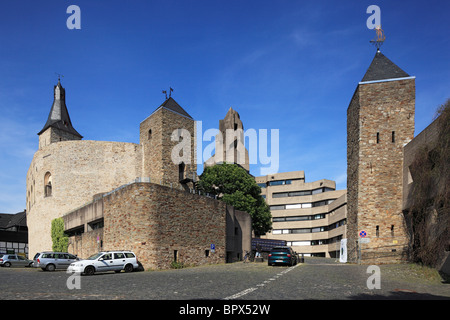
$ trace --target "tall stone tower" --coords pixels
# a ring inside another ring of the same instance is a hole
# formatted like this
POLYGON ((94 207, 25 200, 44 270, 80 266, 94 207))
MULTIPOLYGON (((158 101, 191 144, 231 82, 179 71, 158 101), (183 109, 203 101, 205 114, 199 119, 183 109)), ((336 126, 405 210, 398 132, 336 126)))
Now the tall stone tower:
POLYGON ((194 120, 171 96, 147 118, 140 125, 140 143, 142 147, 143 161, 143 177, 150 177, 150 181, 167 185, 188 187, 188 183, 195 181, 197 168, 196 159, 196 125, 194 120))
POLYGON ((73 128, 65 101, 65 90, 58 79, 58 83, 54 88, 54 100, 47 121, 42 130, 38 133, 39 137, 39 149, 41 149, 49 144, 61 141, 80 140, 84 138, 73 128))
POLYGON ((414 137, 415 89, 415 77, 410 76, 381 53, 378 49, 366 73, 356 89, 347 110, 347 169, 348 211, 347 218, 348 250, 349 260, 354 261, 359 260, 364 263, 389 262, 397 262, 402 259, 407 240, 402 212, 402 178, 403 146, 414 137), (360 233, 366 237, 362 241, 360 233))
POLYGON ((239 113, 230 107, 224 119, 219 120, 219 127, 220 135, 216 135, 215 146, 215 154, 205 162, 205 166, 211 166, 225 162, 237 164, 242 167, 248 172, 250 171, 249 160, 249 155, 248 151, 245 147, 243 122, 241 121, 239 113))

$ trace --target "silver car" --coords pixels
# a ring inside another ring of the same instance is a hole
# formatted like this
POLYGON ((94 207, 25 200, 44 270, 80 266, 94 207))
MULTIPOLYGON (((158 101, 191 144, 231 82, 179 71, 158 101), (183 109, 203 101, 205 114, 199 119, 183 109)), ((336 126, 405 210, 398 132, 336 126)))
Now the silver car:
POLYGON ((31 267, 33 263, 33 261, 26 258, 20 255, 16 254, 0 254, 0 265, 3 267, 31 267))
POLYGON ((53 271, 57 269, 67 269, 71 263, 80 260, 77 256, 64 252, 43 252, 35 254, 33 266, 40 268, 45 271, 53 271))

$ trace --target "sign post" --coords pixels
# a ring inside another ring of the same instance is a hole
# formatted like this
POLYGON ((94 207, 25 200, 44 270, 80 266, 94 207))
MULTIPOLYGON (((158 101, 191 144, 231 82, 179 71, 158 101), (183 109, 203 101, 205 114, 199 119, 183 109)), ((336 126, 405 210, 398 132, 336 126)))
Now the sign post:
POLYGON ((359 233, 359 238, 360 236, 358 243, 359 241, 358 249, 358 253, 359 263, 361 260, 361 256, 362 244, 366 243, 370 243, 370 238, 367 238, 367 232, 365 230, 361 230, 359 233))

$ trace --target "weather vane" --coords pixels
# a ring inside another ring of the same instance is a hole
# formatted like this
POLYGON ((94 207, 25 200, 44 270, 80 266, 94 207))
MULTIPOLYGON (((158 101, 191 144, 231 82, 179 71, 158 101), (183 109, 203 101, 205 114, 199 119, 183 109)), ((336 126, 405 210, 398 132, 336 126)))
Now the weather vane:
MULTIPOLYGON (((169 87, 169 98, 171 97, 171 93, 175 90, 173 88, 169 87)), ((168 99, 167 92, 167 90, 163 90, 162 93, 165 94, 166 101, 168 99)))
POLYGON ((383 43, 384 43, 385 39, 384 31, 381 29, 381 25, 379 25, 375 27, 376 33, 376 39, 369 41, 377 47, 377 49, 378 51, 383 43))
POLYGON ((58 82, 60 82, 61 77, 63 77, 65 76, 59 73, 55 73, 57 72, 54 73, 58 76, 58 82))

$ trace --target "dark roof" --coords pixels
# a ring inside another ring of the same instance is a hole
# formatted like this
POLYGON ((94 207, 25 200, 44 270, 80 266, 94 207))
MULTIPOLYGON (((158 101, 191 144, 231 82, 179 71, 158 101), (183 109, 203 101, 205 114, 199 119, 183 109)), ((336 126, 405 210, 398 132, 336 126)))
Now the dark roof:
POLYGON ((409 75, 390 60, 378 50, 368 69, 361 82, 382 80, 389 79, 394 79, 398 78, 409 77, 409 75))
POLYGON ((168 98, 168 99, 163 102, 163 103, 158 109, 162 107, 175 112, 182 115, 187 117, 191 119, 193 119, 175 100, 171 97, 168 98))
POLYGON ((7 229, 16 226, 20 226, 25 227, 27 226, 26 221, 26 213, 25 211, 14 214, 10 214, 0 213, 0 229, 7 229))
POLYGON ((39 135, 41 134, 50 127, 53 127, 72 134, 77 136, 83 138, 73 127, 70 118, 67 107, 65 101, 65 90, 61 84, 59 80, 58 83, 54 88, 54 100, 46 123, 43 128, 38 134, 39 135), (59 97, 57 97, 59 91, 59 97))

